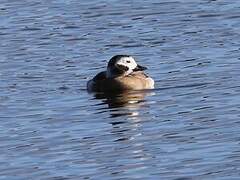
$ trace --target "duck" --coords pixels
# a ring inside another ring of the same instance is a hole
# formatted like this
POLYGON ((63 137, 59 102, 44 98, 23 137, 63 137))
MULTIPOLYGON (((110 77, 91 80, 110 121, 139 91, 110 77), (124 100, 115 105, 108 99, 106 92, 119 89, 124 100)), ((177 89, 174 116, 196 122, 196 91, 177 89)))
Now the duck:
POLYGON ((147 69, 147 68, 138 64, 135 60, 133 56, 127 55, 114 55, 109 61, 107 65, 106 71, 104 71, 100 72, 87 82, 87 90, 90 92, 113 92, 120 91, 122 92, 126 90, 137 90, 154 89, 154 80, 150 77, 143 71, 147 69))

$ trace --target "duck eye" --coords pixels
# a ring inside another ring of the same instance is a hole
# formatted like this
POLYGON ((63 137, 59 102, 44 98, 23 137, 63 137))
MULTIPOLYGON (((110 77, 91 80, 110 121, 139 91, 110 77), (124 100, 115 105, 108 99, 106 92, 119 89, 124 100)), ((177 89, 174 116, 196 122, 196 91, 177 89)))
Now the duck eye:
POLYGON ((130 60, 125 61, 128 63, 130 63, 130 60))

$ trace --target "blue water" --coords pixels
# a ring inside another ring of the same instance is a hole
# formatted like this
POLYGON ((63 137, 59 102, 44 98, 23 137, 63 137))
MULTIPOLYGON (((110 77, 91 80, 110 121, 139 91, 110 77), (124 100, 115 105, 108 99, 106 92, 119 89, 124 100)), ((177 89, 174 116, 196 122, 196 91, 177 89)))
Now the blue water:
POLYGON ((111 0, 80 1, 76 0, 10 0, 1 0, 0 7, 0 153, 0 179, 142 179, 168 179, 173 180, 208 179, 227 180, 240 178, 240 136, 239 132, 240 118, 240 55, 239 51, 240 43, 240 2, 235 0, 165 0, 161 1, 111 0), (96 74, 104 69, 109 59, 115 54, 132 54, 140 64, 148 67, 147 73, 155 80, 156 86, 154 91, 133 92, 110 96, 88 94, 86 90, 86 82, 96 74))

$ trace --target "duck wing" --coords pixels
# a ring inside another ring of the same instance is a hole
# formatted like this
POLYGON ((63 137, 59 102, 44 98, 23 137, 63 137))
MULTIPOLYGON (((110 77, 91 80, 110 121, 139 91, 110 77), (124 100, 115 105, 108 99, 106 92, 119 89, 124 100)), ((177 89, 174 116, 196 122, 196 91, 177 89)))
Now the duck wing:
POLYGON ((105 71, 98 73, 93 79, 94 83, 95 82, 101 81, 106 79, 106 71, 105 71))

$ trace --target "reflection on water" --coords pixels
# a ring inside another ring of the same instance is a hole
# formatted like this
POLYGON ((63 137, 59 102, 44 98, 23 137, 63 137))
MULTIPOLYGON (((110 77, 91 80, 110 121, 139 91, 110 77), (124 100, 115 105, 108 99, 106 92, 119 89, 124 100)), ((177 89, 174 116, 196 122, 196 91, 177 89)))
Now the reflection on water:
MULTIPOLYGON (((104 93, 95 93, 94 95, 96 99, 101 99, 103 103, 108 105, 109 113, 110 111, 111 117, 113 117, 126 116, 133 119, 134 117, 137 118, 139 114, 138 110, 139 111, 142 105, 143 107, 145 103, 145 97, 147 96, 154 95, 154 93, 150 91, 123 91, 125 92, 117 93, 106 92, 104 93)), ((107 109, 105 108, 102 110, 104 111, 107 109)), ((100 113, 101 113, 101 111, 97 112, 100 113)))
MULTIPOLYGON (((112 143, 116 144, 112 148, 107 150, 106 156, 111 157, 111 163, 102 163, 103 171, 113 177, 118 174, 128 174, 129 169, 136 171, 144 171, 148 168, 145 163, 151 160, 153 155, 147 151, 143 142, 139 141, 139 139, 143 138, 142 127, 143 119, 140 112, 143 107, 149 103, 147 98, 152 96, 156 94, 152 91, 127 91, 120 93, 97 93, 93 95, 97 101, 101 100, 101 103, 96 103, 96 107, 101 107, 103 105, 108 105, 101 108, 97 108, 95 112, 95 113, 99 114, 108 112, 110 115, 109 119, 105 119, 111 126, 109 132, 111 135, 112 143), (128 163, 122 158, 123 157, 128 158, 128 163)), ((101 161, 106 161, 105 157, 101 157, 101 161)), ((144 177, 143 173, 140 177, 144 177)), ((105 143, 109 145, 106 141, 105 143)))

